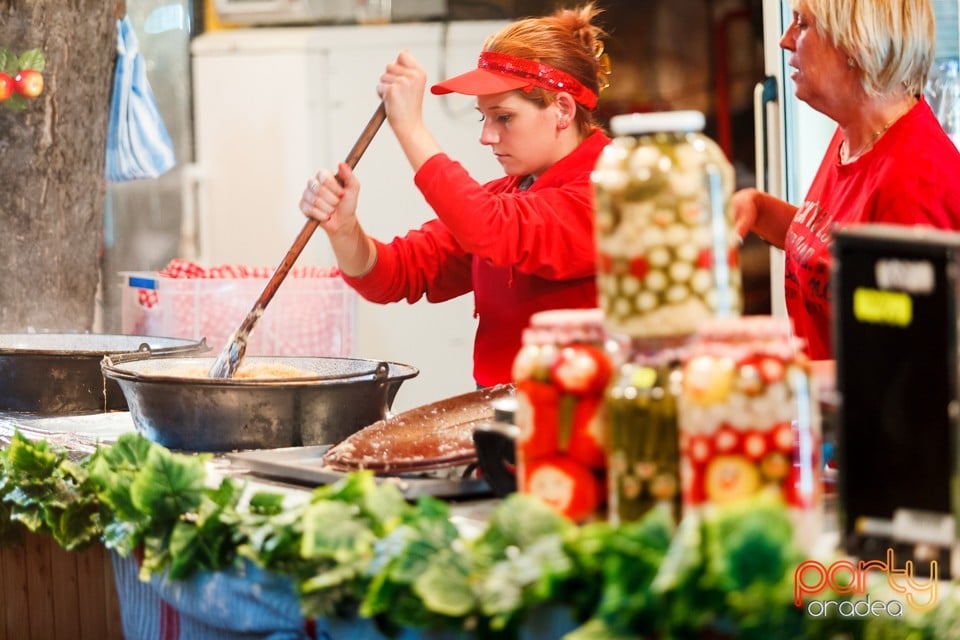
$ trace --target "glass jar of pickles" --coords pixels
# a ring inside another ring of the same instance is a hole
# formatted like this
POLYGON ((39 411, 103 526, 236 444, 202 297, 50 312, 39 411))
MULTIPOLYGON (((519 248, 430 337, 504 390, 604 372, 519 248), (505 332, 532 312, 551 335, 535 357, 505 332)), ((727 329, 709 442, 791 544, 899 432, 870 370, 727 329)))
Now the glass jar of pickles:
POLYGON ((523 343, 513 363, 513 379, 516 385, 517 408, 514 421, 519 429, 516 443, 517 491, 535 495, 561 513, 578 522, 605 518, 607 435, 603 407, 603 397, 613 369, 613 361, 607 349, 601 311, 597 309, 564 309, 535 313, 523 335, 523 343))
POLYGON ((596 238, 598 250, 598 293, 609 333, 637 339, 692 335, 705 318, 740 315, 742 306, 741 278, 738 255, 739 239, 733 227, 732 210, 729 205, 734 185, 734 170, 717 144, 700 132, 704 126, 704 114, 694 111, 616 115, 610 121, 611 130, 617 136, 603 151, 591 176, 596 196, 596 238))
POLYGON ((821 476, 821 422, 810 364, 791 334, 789 319, 766 316, 747 316, 739 318, 711 319, 702 325, 684 357, 678 415, 684 509, 727 504, 765 493, 780 497, 795 517, 798 542, 811 545, 821 528, 822 493, 821 476))
POLYGON ((614 525, 639 519, 654 507, 665 508, 676 524, 681 514, 677 411, 677 398, 680 386, 679 351, 665 350, 646 354, 637 354, 622 366, 607 390, 605 405, 610 438, 608 449, 608 519, 614 525))

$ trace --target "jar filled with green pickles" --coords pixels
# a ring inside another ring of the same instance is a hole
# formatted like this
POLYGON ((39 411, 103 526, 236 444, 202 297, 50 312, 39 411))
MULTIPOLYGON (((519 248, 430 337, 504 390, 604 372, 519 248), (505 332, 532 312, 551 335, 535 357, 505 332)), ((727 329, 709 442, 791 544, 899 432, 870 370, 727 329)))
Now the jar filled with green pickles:
POLYGON ((738 250, 741 243, 734 229, 730 200, 734 187, 734 170, 717 144, 703 134, 704 115, 696 110, 619 115, 611 118, 610 128, 616 137, 602 152, 592 176, 596 199, 596 238, 598 250, 598 291, 607 329, 611 334, 636 339, 691 336, 703 320, 713 317, 738 316, 743 306, 738 250))
POLYGON ((676 523, 680 521, 681 509, 680 465, 677 414, 677 401, 681 382, 680 357, 670 349, 652 354, 634 356, 631 361, 621 366, 619 372, 607 389, 605 403, 610 441, 608 447, 608 518, 612 525, 637 520, 655 507, 665 508, 676 523))

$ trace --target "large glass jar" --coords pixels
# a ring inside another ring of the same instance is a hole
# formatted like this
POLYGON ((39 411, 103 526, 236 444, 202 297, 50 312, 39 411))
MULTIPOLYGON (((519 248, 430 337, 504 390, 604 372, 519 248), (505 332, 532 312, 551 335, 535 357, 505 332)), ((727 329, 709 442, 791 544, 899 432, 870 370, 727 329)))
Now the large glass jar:
POLYGON ((523 335, 523 344, 514 361, 513 378, 516 385, 517 408, 515 419, 518 430, 516 450, 518 491, 535 495, 571 519, 581 521, 605 518, 607 436, 603 408, 603 398, 613 367, 599 309, 572 309, 540 312, 534 315, 523 335))
POLYGON ((598 293, 609 333, 637 339, 690 336, 706 318, 740 315, 742 307, 741 277, 738 258, 739 239, 734 229, 730 200, 734 186, 734 172, 719 146, 703 134, 704 114, 694 111, 616 115, 611 120, 611 129, 617 137, 604 149, 592 174, 596 197, 596 238, 598 250, 598 293))
POLYGON ((822 511, 821 458, 821 420, 809 362, 790 334, 789 319, 766 316, 747 316, 739 318, 711 320, 703 324, 684 357, 678 415, 684 510, 731 503, 767 493, 781 498, 794 517, 798 542, 810 547, 821 530, 822 511))

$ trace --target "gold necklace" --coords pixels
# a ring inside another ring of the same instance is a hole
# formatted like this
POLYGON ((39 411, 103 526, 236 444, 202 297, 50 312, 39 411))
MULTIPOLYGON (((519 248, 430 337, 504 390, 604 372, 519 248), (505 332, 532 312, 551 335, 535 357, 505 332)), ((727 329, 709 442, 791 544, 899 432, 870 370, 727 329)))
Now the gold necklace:
POLYGON ((848 153, 849 144, 845 138, 839 148, 841 164, 846 164, 855 160, 872 147, 877 141, 895 122, 912 109, 915 103, 911 102, 906 109, 902 111, 889 121, 880 129, 874 132, 869 140, 853 153, 848 153))

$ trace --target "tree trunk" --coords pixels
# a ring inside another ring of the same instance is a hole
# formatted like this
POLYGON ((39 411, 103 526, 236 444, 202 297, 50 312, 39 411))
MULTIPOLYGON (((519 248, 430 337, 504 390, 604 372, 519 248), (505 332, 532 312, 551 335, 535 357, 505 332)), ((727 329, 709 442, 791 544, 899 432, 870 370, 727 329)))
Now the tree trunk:
POLYGON ((46 60, 43 93, 20 112, 0 107, 0 332, 83 331, 92 330, 101 253, 104 194, 105 143, 116 48, 116 19, 114 3, 102 0, 0 0, 0 46, 17 53, 40 47, 46 60))

